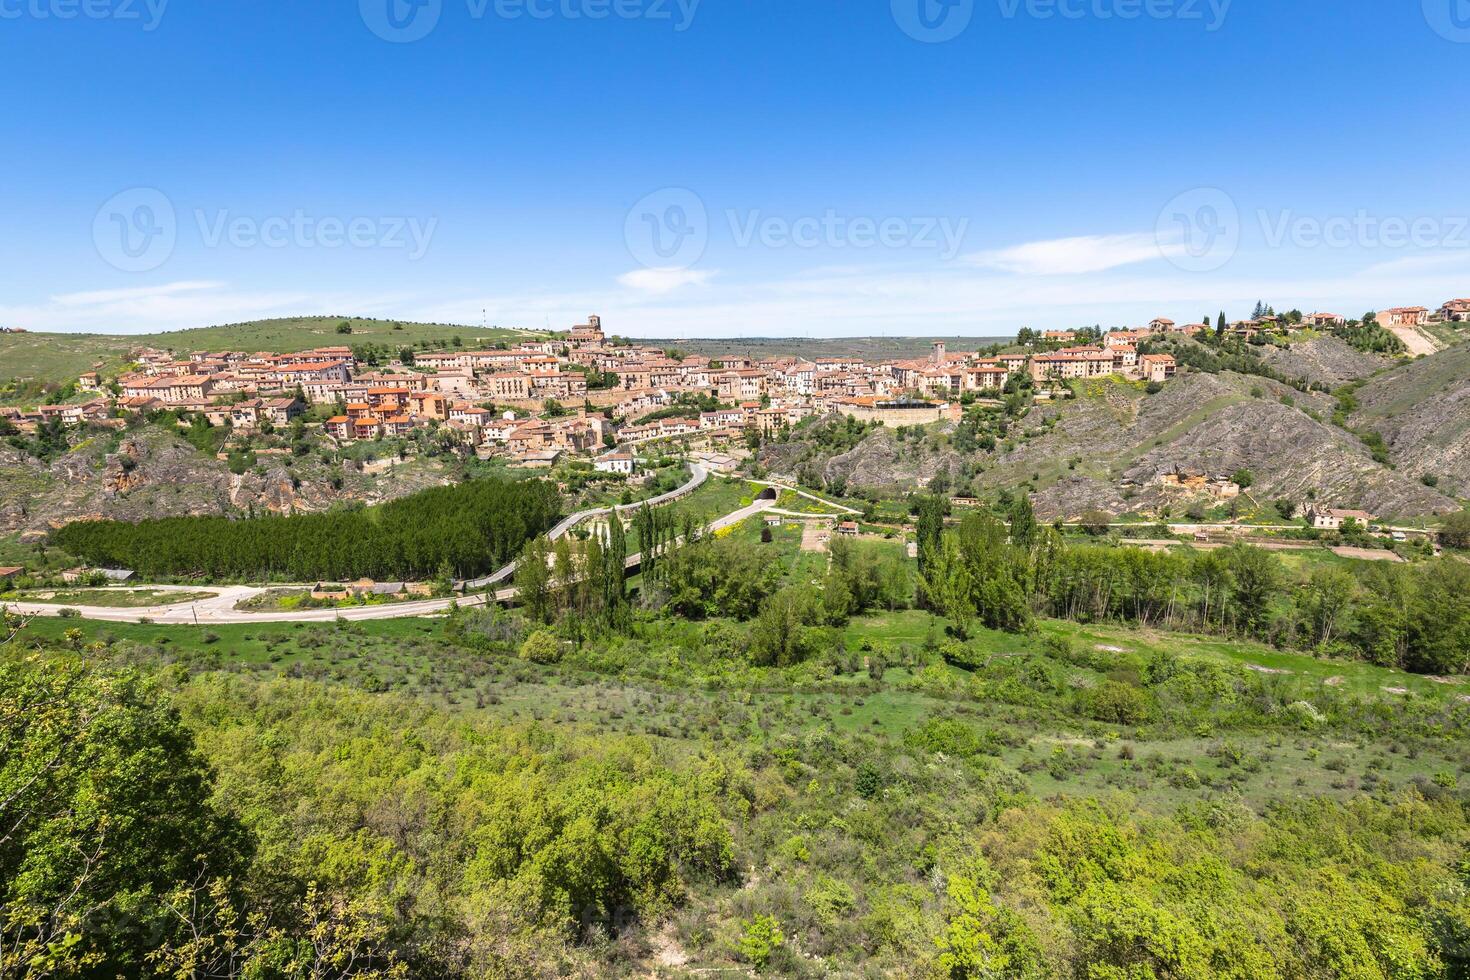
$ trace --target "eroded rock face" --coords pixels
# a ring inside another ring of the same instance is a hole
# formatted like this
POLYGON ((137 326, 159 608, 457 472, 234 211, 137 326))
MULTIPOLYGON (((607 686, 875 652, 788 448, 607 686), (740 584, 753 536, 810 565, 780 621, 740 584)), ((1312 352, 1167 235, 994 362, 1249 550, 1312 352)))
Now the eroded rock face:
POLYGON ((386 474, 367 476, 350 467, 341 472, 342 488, 333 486, 332 472, 316 458, 299 459, 288 469, 286 456, 261 455, 258 467, 239 475, 230 473, 227 463, 204 453, 172 433, 150 425, 120 435, 106 434, 86 439, 49 465, 0 443, 0 533, 43 530, 81 519, 137 520, 167 516, 260 514, 322 511, 348 500, 376 504, 449 481, 445 467, 419 461, 386 474))
POLYGON ((1462 345, 1377 376, 1354 394, 1361 408, 1353 414, 1352 425, 1375 430, 1383 436, 1400 471, 1414 478, 1431 477, 1438 489, 1461 497, 1470 495, 1470 345, 1462 345))
POLYGON ((784 444, 774 444, 761 449, 760 462, 770 472, 787 479, 796 480, 814 475, 828 487, 870 488, 887 493, 900 494, 927 486, 939 473, 946 473, 956 481, 963 470, 965 459, 957 453, 933 450, 912 441, 902 444, 892 430, 876 429, 850 451, 825 458, 813 453, 812 447, 799 440, 784 444))
POLYGON ((963 470, 964 460, 960 454, 946 451, 930 452, 927 446, 920 448, 916 442, 901 443, 892 431, 883 429, 871 435, 850 452, 834 457, 827 462, 822 475, 829 483, 835 480, 851 486, 870 487, 902 492, 928 486, 935 477, 944 472, 954 481, 963 470))
POLYGON ((1311 383, 1322 384, 1335 388, 1352 381, 1368 377, 1379 371, 1393 366, 1395 362, 1392 357, 1358 351, 1346 342, 1334 336, 1324 336, 1283 348, 1268 347, 1262 349, 1262 357, 1272 368, 1287 378, 1301 378, 1311 383))
MULTIPOLYGON (((1364 509, 1389 518, 1456 511, 1458 502, 1421 482, 1416 468, 1382 466, 1356 436, 1329 422, 1335 400, 1255 376, 1188 373, 1149 396, 1139 386, 1106 382, 1087 386, 1084 398, 1035 406, 1019 427, 1027 434, 991 451, 967 455, 899 439, 890 431, 875 431, 853 450, 826 460, 812 459, 810 445, 776 445, 762 452, 762 462, 771 470, 793 477, 812 465, 823 479, 887 494, 922 490, 941 471, 951 472, 955 486, 970 481, 980 493, 1034 486, 1033 503, 1043 519, 1074 518, 1089 510, 1157 514, 1166 506, 1178 514, 1195 499, 1208 504, 1222 498, 1213 485, 1247 469, 1255 479, 1241 501, 1253 510, 1282 498, 1300 504, 1311 495, 1334 506, 1364 509), (1206 486, 1193 496, 1168 476, 1180 473, 1197 475, 1206 486)), ((1435 457, 1437 467, 1470 451, 1463 438, 1435 457)), ((1470 429, 1470 382, 1464 389, 1466 425, 1470 429)))
POLYGON ((1367 449, 1349 433, 1273 401, 1253 400, 1226 406, 1206 422, 1196 425, 1162 446, 1148 450, 1122 475, 1125 483, 1143 488, 1139 499, 1155 504, 1167 499, 1161 477, 1178 469, 1227 476, 1248 469, 1255 479, 1248 493, 1261 502, 1285 498, 1300 503, 1313 491, 1318 499, 1383 515, 1423 514, 1458 509, 1454 502, 1410 477, 1375 462, 1367 449))

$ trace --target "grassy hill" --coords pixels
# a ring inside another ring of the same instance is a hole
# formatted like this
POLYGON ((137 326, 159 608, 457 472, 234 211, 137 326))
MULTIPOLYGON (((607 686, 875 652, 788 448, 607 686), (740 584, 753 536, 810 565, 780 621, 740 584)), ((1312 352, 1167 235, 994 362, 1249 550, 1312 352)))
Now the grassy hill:
POLYGON ((526 331, 503 328, 484 329, 454 324, 432 324, 338 316, 272 319, 143 335, 31 333, 0 335, 0 381, 23 379, 64 382, 87 370, 115 370, 123 364, 130 349, 152 347, 182 352, 227 350, 291 352, 322 346, 374 343, 398 346, 420 344, 445 345, 458 335, 467 346, 474 347, 547 335, 544 331, 526 331), (351 334, 337 334, 338 325, 345 321, 351 325, 351 334))

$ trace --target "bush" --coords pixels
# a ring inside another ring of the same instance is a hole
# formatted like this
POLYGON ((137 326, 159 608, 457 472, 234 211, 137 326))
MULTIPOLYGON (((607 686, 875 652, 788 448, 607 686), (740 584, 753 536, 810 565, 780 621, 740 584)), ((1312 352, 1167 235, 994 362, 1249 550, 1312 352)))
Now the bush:
POLYGON ((765 968, 773 955, 784 943, 784 937, 776 919, 770 915, 758 914, 751 920, 742 922, 743 933, 739 942, 739 949, 742 956, 758 970, 765 968))
POLYGON ((552 630, 543 629, 532 632, 521 645, 519 652, 520 659, 539 664, 553 664, 560 661, 562 653, 560 640, 552 630))
POLYGON ((1152 704, 1147 694, 1139 689, 1119 681, 1109 680, 1084 693, 1083 706, 1086 714, 1099 721, 1129 725, 1137 725, 1146 722, 1152 714, 1152 704))
POLYGON ((883 776, 881 771, 873 762, 865 761, 859 765, 855 778, 854 787, 859 796, 869 800, 874 797, 882 790, 883 776))

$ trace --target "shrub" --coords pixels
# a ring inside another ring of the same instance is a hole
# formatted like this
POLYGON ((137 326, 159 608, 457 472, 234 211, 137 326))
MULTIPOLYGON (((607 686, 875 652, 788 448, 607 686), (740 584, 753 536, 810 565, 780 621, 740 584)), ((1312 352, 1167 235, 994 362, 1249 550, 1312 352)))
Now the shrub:
POLYGON ((1142 724, 1147 721, 1152 712, 1152 705, 1146 693, 1132 686, 1118 681, 1107 680, 1084 694, 1084 709, 1086 714, 1099 721, 1130 725, 1142 724))
POLYGON ((561 658, 561 643, 555 633, 550 630, 543 629, 532 632, 521 645, 519 653, 520 659, 539 664, 556 664, 561 658))
POLYGON ((776 919, 770 915, 758 914, 751 920, 742 922, 743 932, 739 942, 739 949, 742 956, 759 970, 765 968, 772 956, 784 943, 784 937, 776 919))

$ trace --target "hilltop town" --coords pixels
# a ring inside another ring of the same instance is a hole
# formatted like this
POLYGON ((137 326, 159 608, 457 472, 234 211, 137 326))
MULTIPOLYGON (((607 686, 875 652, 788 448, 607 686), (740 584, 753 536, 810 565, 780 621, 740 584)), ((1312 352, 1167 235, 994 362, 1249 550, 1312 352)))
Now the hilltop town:
MULTIPOLYGON (((1174 378, 1180 366, 1171 353, 1140 353, 1150 342, 1211 332, 1249 341, 1291 328, 1342 328, 1349 320, 1339 314, 1313 313, 1289 323, 1273 314, 1213 327, 1206 323, 1179 324, 1160 316, 1140 329, 1082 332, 1072 330, 1022 331, 1019 344, 1003 350, 956 352, 935 341, 931 358, 868 363, 857 357, 829 358, 709 356, 608 339, 597 315, 568 332, 486 349, 402 350, 384 363, 345 344, 294 352, 177 352, 144 347, 130 352, 132 365, 112 378, 88 371, 75 378, 73 399, 32 409, 0 408, 0 417, 26 433, 53 419, 70 426, 163 409, 199 413, 213 425, 249 431, 266 424, 284 427, 303 417, 341 443, 379 439, 431 428, 484 457, 503 456, 522 466, 549 465, 561 453, 580 454, 663 439, 740 440, 751 430, 766 436, 815 415, 837 414, 895 425, 959 419, 961 403, 1029 390, 1046 399, 1063 393, 1060 382, 1107 377, 1161 384, 1174 378), (707 410, 679 411, 690 404, 707 410)), ((1457 298, 1432 315, 1426 307, 1395 308, 1377 315, 1378 324, 1391 330, 1470 320, 1470 300, 1457 298)))
POLYGON ((1291 497, 1299 511, 1346 510, 1397 515, 1446 513, 1464 466, 1415 434, 1455 430, 1434 413, 1406 426, 1435 401, 1391 414, 1405 460, 1391 473, 1388 447, 1365 447, 1325 392, 1399 363, 1436 328, 1454 342, 1456 325, 1470 319, 1470 300, 1452 300, 1438 308, 1404 307, 1353 319, 1333 313, 1277 313, 1262 303, 1248 320, 1182 323, 1159 316, 1139 328, 1030 332, 975 350, 949 350, 956 341, 932 341, 929 357, 866 359, 860 356, 747 356, 724 344, 639 342, 608 335, 597 315, 565 332, 441 333, 400 346, 353 337, 349 321, 334 322, 341 343, 291 351, 181 351, 153 343, 128 350, 115 364, 47 382, 48 404, 0 407, 1 452, 16 491, 0 501, 0 527, 38 530, 80 517, 318 510, 342 500, 379 502, 469 476, 464 463, 553 472, 559 487, 583 501, 632 500, 672 489, 691 453, 718 473, 766 467, 829 489, 848 486, 876 501, 917 485, 947 486, 956 497, 1025 488, 1046 516, 1076 518, 1087 512, 1166 514, 1182 494, 1239 512, 1239 470, 1254 471, 1257 502, 1291 497), (819 419, 846 419, 860 433, 854 446, 809 441, 806 434, 819 419), (1199 405, 1233 401, 1252 403, 1209 417, 1173 445, 1199 405), (1148 401, 1108 407, 1094 399, 1101 381, 1148 401), (916 454, 882 433, 931 432, 929 449, 916 454), (86 451, 65 458, 46 449, 70 444, 86 451), (85 438, 82 429, 117 433, 109 442, 85 438), (1312 421, 1330 413, 1343 424, 1334 429, 1312 421))
POLYGON ((931 358, 867 363, 859 358, 751 358, 725 355, 718 358, 608 340, 596 315, 562 335, 492 348, 415 352, 407 348, 385 363, 363 360, 347 345, 292 352, 174 352, 145 347, 131 352, 132 366, 113 378, 86 371, 75 380, 76 399, 29 409, 0 408, 0 416, 26 434, 54 419, 67 426, 165 410, 200 414, 211 424, 243 432, 305 420, 341 443, 399 437, 430 428, 483 458, 504 456, 516 466, 552 465, 561 454, 597 454, 600 450, 695 436, 707 442, 743 441, 749 431, 769 435, 812 416, 836 413, 867 421, 906 425, 958 418, 961 401, 996 397, 1034 386, 1046 396, 1058 381, 1109 376, 1162 384, 1173 377, 1177 366, 1171 354, 1138 354, 1135 341, 1176 330, 1169 321, 1157 320, 1141 331, 1114 331, 1096 345, 1067 345, 1076 334, 1051 332, 1034 349, 994 353, 952 352, 936 341, 931 358))

